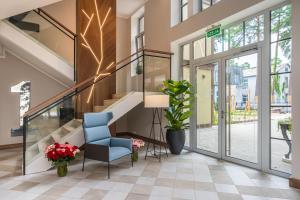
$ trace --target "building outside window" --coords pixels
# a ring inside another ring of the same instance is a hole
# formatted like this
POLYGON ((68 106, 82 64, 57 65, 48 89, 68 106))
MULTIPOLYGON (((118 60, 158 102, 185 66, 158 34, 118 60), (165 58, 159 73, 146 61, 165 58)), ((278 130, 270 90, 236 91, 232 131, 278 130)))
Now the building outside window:
POLYGON ((188 17, 188 0, 180 0, 180 20, 181 22, 185 21, 188 17))
POLYGON ((204 10, 221 1, 222 0, 198 0, 201 2, 199 3, 201 7, 200 10, 204 10))

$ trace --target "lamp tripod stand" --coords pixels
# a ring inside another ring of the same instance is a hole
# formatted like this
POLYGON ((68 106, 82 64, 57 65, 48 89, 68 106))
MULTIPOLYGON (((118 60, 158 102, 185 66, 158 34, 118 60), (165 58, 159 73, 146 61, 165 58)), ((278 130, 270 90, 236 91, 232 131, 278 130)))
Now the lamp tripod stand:
MULTIPOLYGON (((162 151, 162 142, 165 142, 165 139, 163 134, 162 123, 162 108, 153 108, 152 111, 153 114, 152 119, 152 124, 149 136, 150 139, 154 141, 152 143, 153 147, 153 150, 149 149, 150 145, 150 142, 147 143, 146 153, 145 158, 146 161, 147 157, 153 157, 158 159, 160 163, 161 159, 162 151), (157 137, 155 129, 155 125, 159 125, 159 138, 158 142, 160 143, 158 148, 155 142, 157 138, 157 137), (150 153, 150 155, 147 154, 150 153), (158 150, 159 148, 159 152, 158 150)), ((165 145, 164 147, 166 156, 168 157, 167 149, 165 145)))

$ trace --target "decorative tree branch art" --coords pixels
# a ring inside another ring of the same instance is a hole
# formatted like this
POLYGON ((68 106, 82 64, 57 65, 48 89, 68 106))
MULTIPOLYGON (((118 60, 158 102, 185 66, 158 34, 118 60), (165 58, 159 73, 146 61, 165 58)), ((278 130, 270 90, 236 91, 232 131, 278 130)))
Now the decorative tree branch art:
POLYGON ((88 20, 88 22, 86 25, 83 33, 79 33, 83 41, 81 44, 84 47, 90 52, 97 64, 97 69, 95 74, 94 83, 91 88, 88 96, 87 103, 89 103, 93 94, 95 86, 95 82, 100 78, 111 74, 108 70, 112 67, 113 67, 115 63, 113 62, 112 62, 102 70, 103 66, 104 53, 103 44, 103 30, 107 20, 111 12, 111 7, 107 10, 106 14, 103 20, 100 18, 98 6, 96 0, 94 0, 94 4, 96 12, 96 17, 94 13, 93 13, 89 15, 85 10, 81 10, 84 15, 88 20), (96 55, 96 54, 86 37, 86 35, 89 30, 89 29, 91 22, 96 18, 97 21, 99 33, 100 40, 99 44, 100 48, 100 55, 96 55))

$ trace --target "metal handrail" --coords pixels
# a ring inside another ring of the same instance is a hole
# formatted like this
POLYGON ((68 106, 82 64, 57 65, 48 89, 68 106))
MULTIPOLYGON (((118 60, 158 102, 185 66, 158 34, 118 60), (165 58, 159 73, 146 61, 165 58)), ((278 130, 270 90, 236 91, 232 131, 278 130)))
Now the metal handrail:
POLYGON ((39 15, 54 26, 66 35, 72 39, 73 39, 74 41, 77 36, 77 34, 76 34, 68 28, 53 17, 47 12, 40 8, 39 8, 35 10, 32 10, 39 15))
MULTIPOLYGON (((64 91, 61 92, 55 96, 28 110, 24 115, 24 117, 28 117, 35 114, 48 107, 60 100, 73 93, 78 89, 79 89, 84 86, 90 82, 90 83, 87 87, 88 87, 112 75, 118 71, 125 67, 129 64, 135 60, 130 60, 129 62, 123 65, 117 69, 111 71, 109 75, 106 75, 96 81, 94 81, 97 76, 98 78, 99 74, 93 76, 69 88, 64 91)), ((111 68, 117 67, 119 65, 125 61, 140 53, 142 51, 144 56, 146 51, 146 53, 160 54, 163 54, 170 57, 173 53, 148 49, 142 49, 134 53, 118 62, 111 66, 111 68)), ((147 56, 151 56, 153 55, 149 55, 147 56)), ((167 58, 169 57, 164 57, 167 58)))

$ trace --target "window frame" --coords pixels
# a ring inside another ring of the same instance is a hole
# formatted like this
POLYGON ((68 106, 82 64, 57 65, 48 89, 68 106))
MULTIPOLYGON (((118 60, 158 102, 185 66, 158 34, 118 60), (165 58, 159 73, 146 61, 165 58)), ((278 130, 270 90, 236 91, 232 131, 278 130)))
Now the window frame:
MULTIPOLYGON (((140 16, 138 19, 138 24, 137 22, 138 26, 137 28, 138 32, 138 35, 145 32, 143 31, 145 30, 141 31, 141 21, 143 20, 145 24, 145 19, 144 15, 140 16)), ((145 27, 144 25, 143 30, 145 27)))
POLYGON ((188 13, 188 0, 187 1, 186 3, 183 3, 184 0, 179 0, 180 2, 179 6, 180 14, 180 22, 182 22, 188 19, 188 17, 185 19, 183 19, 183 8, 184 10, 186 6, 187 8, 187 15, 188 13))

